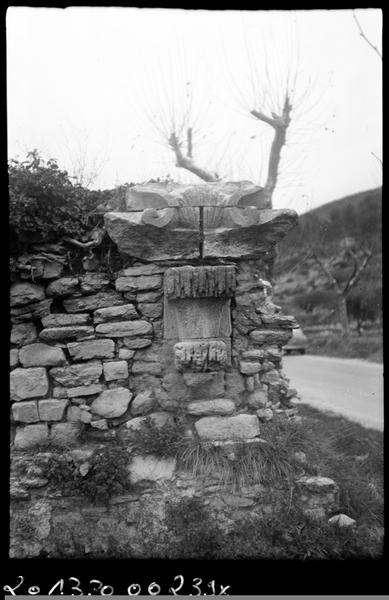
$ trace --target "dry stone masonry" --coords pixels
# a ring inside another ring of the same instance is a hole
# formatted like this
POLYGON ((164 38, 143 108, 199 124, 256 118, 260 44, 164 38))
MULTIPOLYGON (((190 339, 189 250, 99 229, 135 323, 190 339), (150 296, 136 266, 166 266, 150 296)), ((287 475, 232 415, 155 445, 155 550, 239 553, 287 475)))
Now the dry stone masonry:
MULTIPOLYGON (((32 254, 25 256, 35 280, 26 280, 25 270, 11 286, 11 338, 10 367, 12 443, 16 466, 24 460, 27 474, 36 446, 50 443, 64 447, 87 473, 90 444, 110 443, 113 437, 126 442, 131 450, 131 438, 148 416, 157 428, 184 418, 187 438, 225 447, 230 454, 237 444, 261 444, 261 424, 278 418, 299 419, 292 399, 296 394, 282 374, 282 347, 290 338, 297 321, 273 303, 269 272, 276 242, 296 224, 297 215, 291 210, 269 210, 261 207, 261 188, 245 181, 182 186, 145 185, 129 188, 126 212, 106 213, 104 226, 123 259, 123 269, 112 273, 103 269, 71 273, 65 260, 52 264, 51 268, 32 254)), ((16 515, 39 512, 38 524, 46 523, 35 542, 12 542, 13 556, 36 556, 50 541, 50 533, 66 514, 73 533, 88 522, 97 533, 106 522, 108 529, 134 541, 137 516, 149 501, 155 509, 169 497, 200 494, 219 515, 233 515, 235 510, 276 510, 277 504, 263 488, 237 493, 215 493, 215 481, 198 481, 178 471, 175 460, 149 455, 132 457, 128 480, 147 484, 146 490, 113 499, 101 510, 78 501, 76 510, 72 498, 59 498, 46 491, 48 482, 37 474, 11 479, 11 494, 16 515)), ((299 484, 310 511, 324 511, 335 503, 336 485, 327 481, 321 488, 312 476, 299 484)))

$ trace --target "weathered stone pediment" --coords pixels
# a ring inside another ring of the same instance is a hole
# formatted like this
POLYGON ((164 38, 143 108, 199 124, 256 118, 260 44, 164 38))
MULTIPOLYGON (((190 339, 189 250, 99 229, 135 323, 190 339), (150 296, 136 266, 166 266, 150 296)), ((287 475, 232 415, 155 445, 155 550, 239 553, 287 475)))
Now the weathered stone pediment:
POLYGON ((127 202, 128 212, 116 213, 112 212, 105 215, 105 225, 108 233, 123 253, 144 260, 175 260, 179 261, 206 258, 228 258, 243 259, 258 256, 273 246, 297 223, 297 214, 291 210, 267 210, 262 188, 248 181, 241 182, 220 182, 190 185, 168 184, 150 184, 134 186, 128 190, 127 202))

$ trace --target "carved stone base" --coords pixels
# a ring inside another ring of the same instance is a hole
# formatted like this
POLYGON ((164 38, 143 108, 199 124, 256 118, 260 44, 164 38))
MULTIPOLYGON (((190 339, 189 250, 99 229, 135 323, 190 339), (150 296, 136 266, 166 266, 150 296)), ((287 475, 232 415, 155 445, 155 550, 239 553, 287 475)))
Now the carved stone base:
POLYGON ((227 365, 228 361, 228 357, 227 346, 223 341, 215 340, 192 341, 180 342, 174 345, 175 361, 175 366, 180 371, 189 370, 196 372, 213 371, 221 369, 227 365))

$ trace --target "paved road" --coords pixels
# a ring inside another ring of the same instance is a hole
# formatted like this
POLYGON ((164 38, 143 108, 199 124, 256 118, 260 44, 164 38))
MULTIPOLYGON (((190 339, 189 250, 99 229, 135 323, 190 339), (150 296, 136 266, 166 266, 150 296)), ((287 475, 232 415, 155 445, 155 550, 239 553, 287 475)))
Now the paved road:
POLYGON ((283 367, 285 375, 290 379, 290 385, 298 390, 301 400, 306 403, 318 408, 332 411, 358 422, 367 427, 383 430, 383 365, 356 359, 344 359, 305 355, 293 355, 283 356, 283 367))

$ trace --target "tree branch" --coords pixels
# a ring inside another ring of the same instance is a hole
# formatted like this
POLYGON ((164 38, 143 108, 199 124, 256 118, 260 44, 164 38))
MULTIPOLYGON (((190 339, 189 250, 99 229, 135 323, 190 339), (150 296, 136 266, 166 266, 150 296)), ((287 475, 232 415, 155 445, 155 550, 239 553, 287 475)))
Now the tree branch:
POLYGON ((373 50, 377 53, 381 60, 382 60, 382 55, 376 46, 375 47, 369 39, 368 39, 363 30, 358 20, 354 11, 353 12, 353 17, 356 23, 360 33, 360 35, 373 50))
POLYGON ((269 160, 267 180, 264 189, 264 193, 270 206, 273 193, 277 184, 279 167, 282 149, 285 144, 286 138, 286 132, 291 120, 290 115, 292 108, 287 92, 285 98, 282 115, 281 117, 272 112, 272 117, 269 117, 261 112, 252 109, 251 114, 259 120, 268 124, 274 128, 274 136, 271 147, 269 160))
POLYGON ((193 173, 205 181, 210 182, 214 182, 220 180, 216 173, 213 173, 196 165, 192 157, 193 148, 192 141, 192 129, 188 127, 187 134, 187 141, 188 145, 186 157, 183 153, 181 149, 182 144, 175 133, 172 133, 169 139, 169 144, 176 156, 176 166, 184 168, 193 173))
MULTIPOLYGON (((346 294, 356 283, 362 273, 365 269, 370 259, 373 255, 372 249, 364 252, 365 255, 363 260, 360 265, 356 262, 356 266, 343 291, 343 294, 346 294)), ((356 256, 354 253, 353 255, 355 258, 356 256)), ((357 261, 356 257, 355 261, 357 261)))
POLYGON ((318 264, 322 271, 333 286, 336 288, 337 292, 340 292, 341 290, 338 282, 326 266, 319 258, 312 248, 312 256, 316 263, 318 264))

